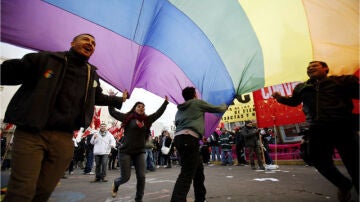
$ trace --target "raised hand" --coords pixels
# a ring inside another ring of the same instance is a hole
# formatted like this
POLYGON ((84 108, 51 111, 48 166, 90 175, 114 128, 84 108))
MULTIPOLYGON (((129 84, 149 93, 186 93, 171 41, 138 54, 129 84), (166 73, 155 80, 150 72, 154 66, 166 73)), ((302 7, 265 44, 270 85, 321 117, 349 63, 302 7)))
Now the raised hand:
POLYGON ((125 89, 123 93, 122 99, 123 97, 123 102, 125 102, 128 97, 128 91, 125 89))
POLYGON ((272 97, 274 97, 276 99, 282 95, 278 92, 274 92, 273 94, 272 92, 272 97))
POLYGON ((109 88, 108 93, 110 96, 115 96, 117 93, 118 92, 114 93, 116 92, 112 89, 110 89, 109 88))

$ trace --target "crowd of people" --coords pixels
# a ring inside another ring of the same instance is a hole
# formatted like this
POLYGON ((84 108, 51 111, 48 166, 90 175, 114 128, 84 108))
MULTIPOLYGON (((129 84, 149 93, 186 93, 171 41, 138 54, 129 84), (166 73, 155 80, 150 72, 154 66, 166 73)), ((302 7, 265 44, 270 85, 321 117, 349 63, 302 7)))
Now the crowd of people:
MULTIPOLYGON (((119 167, 120 176, 114 179, 112 185, 112 196, 116 198, 119 187, 130 179, 132 165, 135 169, 137 182, 135 201, 143 201, 145 182, 145 170, 152 171, 161 166, 171 169, 174 159, 182 167, 174 186, 171 198, 172 202, 185 202, 192 183, 196 202, 206 202, 204 166, 211 162, 220 162, 224 166, 234 164, 234 155, 237 160, 237 165, 249 165, 253 169, 265 169, 265 164, 272 164, 267 143, 272 142, 267 130, 257 128, 255 122, 246 122, 242 128, 227 129, 221 128, 220 133, 214 132, 208 138, 204 136, 204 113, 224 113, 229 107, 225 104, 216 106, 199 99, 195 87, 185 87, 181 93, 185 102, 178 104, 178 110, 175 116, 175 130, 172 138, 169 131, 163 131, 161 135, 152 139, 150 131, 151 126, 164 112, 169 102, 166 95, 164 102, 155 113, 149 115, 145 114, 145 104, 138 101, 128 113, 118 112, 128 97, 126 89, 121 97, 103 94, 95 66, 88 62, 96 47, 95 37, 88 33, 75 36, 72 40, 68 51, 30 53, 19 59, 6 60, 1 65, 1 85, 21 85, 10 102, 5 113, 4 122, 15 124, 16 128, 11 146, 11 173, 4 202, 47 201, 66 170, 71 174, 76 166, 83 168, 83 174, 95 174, 93 182, 107 182, 107 170, 119 167), (117 141, 106 129, 106 124, 102 124, 99 131, 83 139, 79 143, 73 140, 73 131, 83 128, 88 128, 92 120, 95 105, 108 107, 110 115, 122 123, 123 137, 117 141), (245 150, 249 150, 249 160, 245 158, 245 150), (95 162, 94 173, 92 166, 95 162)), ((352 99, 359 99, 359 79, 353 75, 337 76, 327 76, 329 69, 325 62, 311 61, 307 68, 309 80, 295 86, 292 96, 284 96, 277 92, 272 95, 279 103, 291 106, 303 105, 303 110, 310 125, 309 132, 309 144, 312 164, 321 174, 338 188, 338 201, 349 201, 352 187, 359 192, 359 147, 358 122, 354 122, 352 112, 353 106, 352 99), (351 178, 344 176, 335 166, 332 159, 334 148, 338 151, 351 178), (343 127, 332 127, 339 124, 343 127)))
MULTIPOLYGON (((154 137, 150 135, 147 138, 145 145, 145 151, 146 172, 152 172, 159 168, 172 168, 172 165, 179 165, 180 163, 178 155, 175 147, 171 146, 173 139, 171 136, 169 131, 165 130, 162 133, 154 137), (164 154, 160 151, 163 144, 168 147, 171 147, 169 154, 164 154)), ((95 134, 90 134, 86 136, 81 138, 79 142, 77 142, 76 138, 73 138, 74 144, 74 154, 73 158, 70 163, 69 167, 63 178, 67 178, 67 175, 72 175, 75 169, 80 169, 83 171, 82 174, 87 175, 95 175, 95 170, 93 170, 93 166, 96 170, 96 161, 94 158, 94 146, 98 148, 100 143, 96 144, 92 144, 90 141, 95 134)), ((115 170, 119 170, 120 166, 120 163, 118 155, 118 149, 121 145, 121 139, 117 140, 113 139, 115 140, 115 146, 110 148, 110 150, 105 153, 107 157, 107 166, 100 169, 115 170)), ((10 168, 10 164, 8 162, 4 162, 4 166, 8 169, 10 168)), ((106 126, 106 124, 102 123, 99 132, 106 126)), ((6 151, 3 148, 2 151, 6 151)), ((100 181, 99 179, 94 181, 100 181)))
MULTIPOLYGON (((249 124, 254 124, 250 121, 246 121, 243 127, 236 127, 232 130, 227 130, 226 128, 222 128, 208 137, 203 137, 200 143, 200 152, 204 165, 215 164, 226 166, 240 166, 251 165, 251 169, 257 169, 255 165, 254 159, 261 158, 258 168, 265 170, 264 165, 272 165, 273 162, 269 154, 269 143, 272 143, 273 138, 268 129, 255 129, 252 137, 246 138, 247 130, 249 124), (219 158, 216 157, 218 152, 219 158)), ((121 145, 121 139, 111 141, 111 146, 108 151, 104 151, 101 156, 105 157, 106 165, 101 161, 97 163, 96 156, 99 156, 98 148, 102 142, 96 143, 93 137, 97 135, 92 133, 77 140, 74 136, 74 155, 67 170, 63 178, 67 178, 67 175, 72 175, 75 169, 81 169, 83 175, 95 175, 100 176, 98 169, 101 169, 102 175, 106 176, 106 170, 120 170, 120 163, 118 155, 118 149, 121 145), (94 146, 97 148, 94 153, 94 146)), ((159 168, 170 168, 174 165, 180 166, 180 157, 173 143, 173 137, 168 130, 163 130, 160 135, 152 136, 150 133, 147 137, 145 144, 145 167, 147 172, 152 172, 159 168), (168 154, 162 153, 161 149, 163 145, 171 148, 168 154)), ((112 138, 106 128, 107 124, 101 123, 98 133, 106 133, 110 139, 112 138)), ((94 182, 107 181, 107 179, 102 177, 95 177, 94 182)), ((10 167, 9 162, 4 162, 4 166, 10 167)))

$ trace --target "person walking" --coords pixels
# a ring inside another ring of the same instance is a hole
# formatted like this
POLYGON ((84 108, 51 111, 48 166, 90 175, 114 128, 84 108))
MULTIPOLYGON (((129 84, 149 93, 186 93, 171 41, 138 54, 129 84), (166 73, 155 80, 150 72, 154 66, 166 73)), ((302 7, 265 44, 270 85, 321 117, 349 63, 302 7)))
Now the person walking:
MULTIPOLYGON (((116 197, 118 190, 119 186, 125 183, 130 179, 131 171, 131 163, 132 161, 135 168, 137 181, 135 201, 138 202, 142 201, 144 195, 145 183, 145 171, 146 167, 145 160, 145 144, 149 134, 150 134, 150 128, 153 122, 155 122, 164 112, 168 104, 168 98, 169 97, 165 96, 165 100, 159 109, 154 113, 150 115, 145 115, 145 107, 144 103, 140 102, 136 102, 132 108, 127 114, 116 111, 114 107, 109 107, 108 109, 111 116, 118 120, 122 122, 122 126, 124 130, 124 136, 123 134, 122 144, 119 148, 120 173, 120 177, 116 178, 113 183, 112 190, 112 197, 116 197)), ((127 91, 123 96, 127 97, 127 91)))
POLYGON ((92 140, 91 138, 90 143, 94 145, 94 150, 95 166, 95 178, 93 182, 106 182, 108 181, 106 178, 107 171, 108 157, 110 153, 112 148, 115 149, 116 143, 116 141, 113 135, 107 130, 107 126, 104 122, 100 124, 100 129, 97 133, 93 135, 92 140))
POLYGON ((354 116, 352 113, 353 106, 352 99, 359 99, 359 78, 352 75, 332 76, 328 76, 329 68, 325 62, 321 61, 311 61, 307 68, 308 80, 297 85, 294 89, 291 96, 283 96, 278 92, 274 92, 272 95, 279 103, 290 106, 297 106, 302 104, 302 108, 309 126, 309 150, 313 165, 325 178, 338 188, 338 197, 339 201, 348 201, 351 197, 351 190, 353 185, 358 195, 359 191, 359 148, 358 121, 353 121, 354 116), (335 148, 337 150, 351 178, 350 179, 340 172, 334 164, 332 156, 335 148))
POLYGON ((225 104, 219 106, 215 106, 197 98, 195 87, 187 87, 182 90, 182 95, 185 101, 184 103, 178 105, 178 110, 175 116, 175 124, 176 128, 174 141, 174 145, 176 148, 180 157, 181 165, 181 170, 174 187, 171 198, 171 202, 186 202, 186 198, 193 180, 193 183, 196 202, 204 202, 206 198, 206 189, 204 183, 205 179, 204 172, 204 168, 200 152, 199 151, 200 146, 199 142, 202 138, 205 130, 204 127, 204 116, 205 112, 214 113, 224 113, 228 106, 225 104))
POLYGON ((4 122, 16 124, 14 143, 12 153, 12 169, 4 201, 26 202, 31 201, 43 202, 48 200, 70 162, 73 156, 74 148, 72 138, 74 131, 82 127, 87 128, 92 120, 95 105, 105 106, 109 105, 120 109, 124 100, 120 97, 111 97, 103 94, 96 68, 88 62, 96 47, 95 37, 90 34, 86 33, 77 35, 72 39, 70 51, 50 52, 46 51, 26 54, 22 59, 12 59, 4 61, 1 65, 1 74, 0 85, 21 85, 11 100, 5 113, 4 122))

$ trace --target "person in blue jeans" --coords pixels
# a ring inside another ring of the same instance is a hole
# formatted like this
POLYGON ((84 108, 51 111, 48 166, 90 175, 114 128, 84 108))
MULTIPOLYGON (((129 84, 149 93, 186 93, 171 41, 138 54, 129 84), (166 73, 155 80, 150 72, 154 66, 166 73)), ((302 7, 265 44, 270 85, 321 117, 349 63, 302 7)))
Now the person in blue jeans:
POLYGON ((212 134, 211 136, 210 134, 209 140, 210 140, 209 144, 211 147, 211 158, 212 156, 211 160, 212 162, 219 161, 221 160, 220 155, 220 148, 218 140, 219 142, 219 136, 217 132, 215 130, 212 134))
POLYGON ((116 141, 114 137, 107 129, 107 125, 103 122, 100 126, 100 130, 96 133, 94 135, 90 141, 94 146, 94 155, 96 167, 95 168, 95 178, 93 182, 106 182, 108 181, 106 178, 107 172, 108 158, 112 148, 115 148, 116 144, 116 141))
POLYGON ((181 170, 175 184, 171 198, 171 202, 186 202, 186 198, 192 183, 193 182, 195 197, 195 202, 204 202, 206 198, 206 189, 204 183, 205 179, 204 172, 204 167, 201 156, 200 150, 200 141, 205 131, 204 126, 204 116, 206 112, 211 113, 224 113, 228 106, 225 104, 219 106, 215 106, 197 98, 195 87, 187 87, 182 90, 182 95, 185 101, 184 103, 178 105, 178 110, 175 116, 175 124, 176 128, 174 141, 174 145, 177 150, 180 157, 181 166, 181 170))
POLYGON ((231 134, 224 128, 221 128, 221 133, 219 138, 219 142, 221 149, 221 165, 226 166, 224 165, 230 164, 228 165, 233 165, 232 150, 233 138, 231 134))
POLYGON ((92 139, 93 134, 89 134, 86 138, 85 152, 86 154, 86 163, 83 174, 87 175, 91 174, 95 174, 92 171, 93 165, 93 161, 94 157, 93 154, 93 150, 94 146, 90 143, 91 137, 92 139))
POLYGON ((151 135, 150 133, 149 135, 145 145, 145 158, 146 166, 146 170, 152 171, 156 170, 155 169, 153 154, 153 150, 154 146, 151 135))

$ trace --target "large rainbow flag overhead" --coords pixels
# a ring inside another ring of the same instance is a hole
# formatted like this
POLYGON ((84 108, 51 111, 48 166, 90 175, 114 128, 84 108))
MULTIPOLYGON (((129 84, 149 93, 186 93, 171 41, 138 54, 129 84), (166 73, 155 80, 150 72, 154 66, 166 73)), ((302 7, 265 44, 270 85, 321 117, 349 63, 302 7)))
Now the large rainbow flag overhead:
MULTIPOLYGON (((223 103, 230 104, 236 96, 267 86, 288 82, 306 80, 306 66, 310 60, 323 60, 329 64, 331 74, 354 74, 359 68, 359 0, 353 0, 220 0, 75 0, 1 0, 1 41, 15 45, 36 50, 60 51, 69 49, 72 38, 79 33, 90 33, 95 36, 97 44, 96 51, 90 61, 99 68, 98 73, 106 81, 121 91, 127 89, 131 93, 134 88, 143 88, 162 97, 168 95, 174 104, 182 103, 181 89, 187 86, 194 86, 204 100, 217 105, 223 103)), ((215 128, 221 115, 207 115, 206 135, 215 128)))

